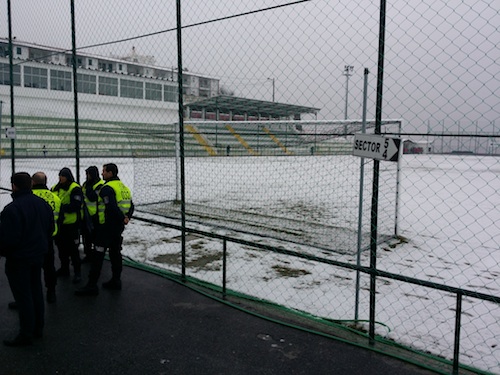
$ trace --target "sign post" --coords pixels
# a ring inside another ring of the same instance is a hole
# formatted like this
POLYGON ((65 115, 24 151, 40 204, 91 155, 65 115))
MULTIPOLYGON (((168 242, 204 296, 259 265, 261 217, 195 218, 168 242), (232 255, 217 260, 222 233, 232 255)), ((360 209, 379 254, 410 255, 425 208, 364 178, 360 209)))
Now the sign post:
POLYGON ((15 127, 11 127, 9 128, 5 128, 5 132, 6 138, 12 139, 16 139, 16 129, 15 127))
POLYGON ((354 139, 353 155, 363 157, 381 160, 397 162, 399 158, 399 151, 401 140, 397 138, 386 137, 379 135, 356 133, 354 139))

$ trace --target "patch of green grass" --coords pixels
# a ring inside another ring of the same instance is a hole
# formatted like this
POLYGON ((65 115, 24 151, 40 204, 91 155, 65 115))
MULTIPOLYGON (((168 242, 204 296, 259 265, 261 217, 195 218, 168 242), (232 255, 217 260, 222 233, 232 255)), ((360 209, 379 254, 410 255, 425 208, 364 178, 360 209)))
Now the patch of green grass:
MULTIPOLYGON (((222 259, 222 253, 216 253, 214 254, 198 254, 194 257, 186 261, 186 266, 190 268, 207 269, 216 270, 220 269, 220 265, 211 264, 222 259)), ((156 256, 153 260, 154 262, 171 265, 181 265, 181 255, 179 252, 174 254, 165 254, 156 256)))
POLYGON ((285 277, 298 277, 311 274, 309 271, 301 269, 295 269, 283 266, 275 265, 276 266, 272 266, 272 269, 277 272, 280 276, 285 277))

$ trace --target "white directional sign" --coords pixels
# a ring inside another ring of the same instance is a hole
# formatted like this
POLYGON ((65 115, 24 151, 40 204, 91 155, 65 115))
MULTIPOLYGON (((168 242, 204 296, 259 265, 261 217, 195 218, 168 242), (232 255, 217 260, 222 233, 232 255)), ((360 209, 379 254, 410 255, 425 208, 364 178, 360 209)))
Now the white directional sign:
POLYGON ((396 138, 391 138, 378 135, 357 133, 359 134, 355 134, 354 143, 353 155, 363 157, 388 161, 398 161, 400 144, 401 144, 401 140, 396 138))
POLYGON ((6 139, 7 138, 12 139, 16 139, 16 128, 14 127, 8 127, 10 128, 5 128, 6 139))

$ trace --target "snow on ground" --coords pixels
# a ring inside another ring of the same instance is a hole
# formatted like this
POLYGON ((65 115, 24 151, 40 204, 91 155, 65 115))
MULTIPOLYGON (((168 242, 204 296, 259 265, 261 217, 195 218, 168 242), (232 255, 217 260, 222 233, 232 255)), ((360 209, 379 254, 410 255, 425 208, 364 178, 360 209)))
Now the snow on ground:
MULTIPOLYGON (((193 221, 187 223, 189 227, 344 262, 356 263, 360 158, 347 156, 279 158, 203 158, 186 160, 186 199, 193 221), (258 223, 275 227, 265 237, 258 223), (219 215, 224 213, 234 219, 226 225, 219 215), (278 235, 280 222, 286 233, 278 235), (203 210, 203 215, 194 215, 195 210, 203 210)), ((401 165, 400 204, 397 226, 400 237, 379 245, 377 249, 377 268, 388 272, 500 297, 500 191, 500 159, 491 157, 448 155, 404 155, 401 165)), ((228 242, 228 288, 322 317, 339 320, 354 320, 356 272, 305 259, 294 258, 228 242)), ((379 278, 377 284, 376 329, 377 334, 414 348, 452 359, 453 349, 456 298, 453 294, 391 280, 379 278)), ((471 298, 464 298, 463 304, 460 363, 500 374, 500 305, 471 298)), ((178 215, 179 206, 168 204, 176 198, 175 165, 174 161, 119 159, 120 177, 132 187, 138 202, 138 217, 152 217, 143 210, 152 210, 152 206, 140 204, 164 201, 159 205, 172 217, 178 215)), ((180 232, 135 220, 126 230, 124 252, 136 260, 180 273, 180 232)), ((190 235, 187 241, 187 275, 222 285, 222 244, 219 240, 190 235)), ((391 234, 395 224, 396 163, 382 162, 379 228, 382 235, 391 234)), ((50 184, 55 183, 58 171, 64 166, 75 168, 74 160, 16 160, 16 171, 34 172, 41 169, 48 173, 50 184)), ((367 160, 365 176, 362 230, 368 231, 371 199, 371 162, 367 160)), ((369 277, 360 275, 359 319, 367 321, 369 314, 369 277)), ((1 187, 9 187, 10 161, 2 160, 0 166, 1 187)), ((82 159, 81 172, 90 164, 99 166, 108 161, 82 159)), ((369 266, 369 253, 365 250, 360 253, 360 265, 369 266)), ((8 194, 1 194, 2 208, 9 200, 8 194)), ((362 248, 366 249, 367 239, 364 235, 362 248)), ((179 224, 176 218, 165 221, 179 224)))

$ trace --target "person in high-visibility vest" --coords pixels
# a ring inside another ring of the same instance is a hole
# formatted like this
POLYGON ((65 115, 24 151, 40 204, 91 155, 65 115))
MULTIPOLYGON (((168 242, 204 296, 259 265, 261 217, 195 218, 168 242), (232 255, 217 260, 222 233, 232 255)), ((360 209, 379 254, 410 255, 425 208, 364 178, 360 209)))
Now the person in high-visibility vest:
POLYGON ((66 277, 70 275, 69 267, 70 259, 73 266, 74 272, 73 284, 81 282, 81 261, 79 253, 81 210, 82 212, 83 197, 82 190, 79 184, 76 182, 70 169, 65 167, 59 173, 59 183, 52 187, 51 191, 55 193, 61 200, 61 206, 58 224, 59 230, 55 238, 55 242, 58 249, 61 266, 56 272, 58 277, 66 277))
MULTIPOLYGON (((52 236, 54 237, 58 231, 58 227, 57 223, 58 221, 61 203, 59 197, 48 189, 47 184, 47 177, 45 173, 41 172, 36 172, 32 177, 33 186, 32 189, 33 193, 46 201, 52 209, 54 214, 55 228, 52 236)), ((57 279, 55 267, 54 250, 54 242, 52 238, 49 244, 49 250, 45 257, 43 266, 45 286, 47 290, 46 295, 46 299, 48 303, 52 303, 56 302, 56 295, 55 290, 57 279)))
POLYGON ((122 256, 121 252, 123 239, 122 234, 127 224, 132 217, 134 210, 134 206, 130 189, 122 182, 118 176, 118 168, 116 164, 111 163, 103 165, 102 176, 105 182, 101 188, 99 193, 98 210, 99 224, 95 229, 95 249, 89 273, 88 283, 82 288, 75 291, 77 296, 98 295, 99 291, 97 284, 101 271, 106 250, 109 250, 109 255, 111 263, 112 278, 108 281, 102 284, 103 289, 117 290, 121 290, 122 286, 121 278, 122 268, 122 256))
POLYGON ((98 212, 98 194, 104 182, 100 177, 98 168, 95 166, 91 166, 86 169, 86 181, 82 184, 82 189, 84 197, 84 211, 82 229, 83 248, 85 256, 82 260, 82 263, 87 263, 91 262, 94 249, 94 228, 99 225, 98 212))

